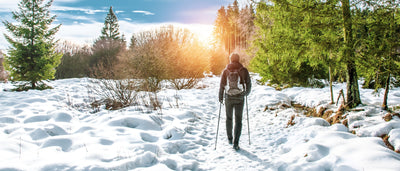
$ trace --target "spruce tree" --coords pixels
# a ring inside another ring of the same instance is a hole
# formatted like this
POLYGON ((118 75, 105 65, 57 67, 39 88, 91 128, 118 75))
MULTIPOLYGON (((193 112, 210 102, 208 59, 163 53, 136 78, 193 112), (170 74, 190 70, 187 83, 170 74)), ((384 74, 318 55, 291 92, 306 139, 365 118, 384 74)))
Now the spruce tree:
POLYGON ((228 40, 228 52, 229 54, 233 52, 238 44, 239 40, 239 34, 240 36, 239 27, 239 22, 238 24, 239 18, 239 9, 238 2, 239 1, 235 0, 232 5, 228 6, 226 13, 228 20, 228 35, 229 33, 228 40))
POLYGON ((303 1, 296 1, 276 0, 272 6, 264 2, 258 4, 256 15, 255 24, 258 28, 253 44, 256 51, 255 56, 251 62, 251 68, 260 73, 264 81, 268 81, 273 84, 295 86, 293 85, 309 86, 313 78, 325 78, 327 74, 326 69, 326 65, 323 60, 313 58, 316 56, 321 56, 321 54, 317 49, 318 43, 314 41, 319 41, 323 32, 315 27, 317 23, 312 19, 319 15, 310 13, 310 8, 317 8, 316 4, 308 4, 303 1))
POLYGON ((110 7, 109 12, 105 18, 104 27, 102 28, 101 35, 98 40, 96 40, 92 48, 93 54, 90 61, 90 66, 92 71, 91 76, 99 78, 111 78, 115 76, 114 69, 115 65, 119 62, 117 57, 126 47, 124 36, 120 36, 118 20, 114 12, 112 7, 110 7))
POLYGON ((349 0, 316 1, 302 0, 272 0, 271 5, 267 5, 264 1, 258 4, 255 23, 259 27, 258 34, 254 44, 257 51, 254 59, 252 62, 252 68, 259 72, 265 81, 269 80, 275 83, 285 83, 290 85, 299 81, 301 82, 308 81, 312 78, 325 78, 326 67, 340 67, 336 61, 340 61, 343 66, 345 66, 347 86, 347 105, 352 108, 361 103, 357 80, 356 62, 354 46, 355 42, 353 32, 353 22, 350 4, 349 0))
POLYGON ((55 69, 58 65, 62 56, 60 53, 56 53, 54 49, 57 41, 55 40, 54 36, 59 29, 61 25, 59 25, 53 28, 49 28, 52 22, 55 20, 56 16, 51 16, 49 9, 53 1, 51 0, 44 5, 44 0, 21 0, 19 4, 19 11, 12 12, 14 21, 15 20, 20 23, 18 25, 8 21, 3 21, 3 23, 11 35, 4 34, 5 38, 11 45, 11 46, 5 59, 6 67, 10 72, 12 80, 17 81, 28 81, 31 86, 25 85, 21 86, 25 89, 31 89, 44 88, 43 84, 39 85, 44 79, 54 79, 55 69))
POLYGON ((114 12, 111 6, 107 15, 105 19, 104 26, 101 33, 102 33, 100 39, 107 39, 118 40, 122 40, 121 36, 120 38, 119 26, 117 17, 114 12))
POLYGON ((373 88, 377 91, 381 88, 385 88, 382 106, 383 109, 388 109, 387 101, 391 80, 391 76, 395 76, 400 74, 400 67, 395 64, 396 62, 400 62, 400 55, 398 48, 400 45, 400 19, 399 21, 400 13, 398 10, 399 5, 394 3, 384 2, 378 3, 370 3, 363 11, 359 10, 357 13, 357 17, 359 17, 359 21, 364 21, 359 23, 358 30, 360 39, 359 41, 361 46, 357 46, 358 55, 360 59, 360 68, 362 76, 366 78, 364 84, 368 88, 373 88))
POLYGON ((214 28, 213 33, 216 38, 216 46, 222 45, 225 49, 228 49, 228 43, 227 45, 228 35, 228 19, 225 8, 223 5, 218 11, 217 13, 217 17, 214 23, 215 27, 214 28))
POLYGON ((344 43, 342 54, 342 57, 347 69, 346 76, 347 87, 346 88, 346 102, 349 107, 355 107, 360 104, 361 104, 361 100, 359 91, 358 80, 357 70, 355 60, 354 42, 353 33, 353 23, 350 6, 350 0, 341 0, 342 16, 343 21, 344 43))

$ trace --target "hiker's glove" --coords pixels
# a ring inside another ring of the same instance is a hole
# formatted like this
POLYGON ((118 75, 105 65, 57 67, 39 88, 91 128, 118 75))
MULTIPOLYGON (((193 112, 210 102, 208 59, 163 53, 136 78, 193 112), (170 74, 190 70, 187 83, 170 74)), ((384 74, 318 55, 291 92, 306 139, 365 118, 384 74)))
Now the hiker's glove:
POLYGON ((223 103, 223 97, 219 97, 219 102, 222 103, 223 103))

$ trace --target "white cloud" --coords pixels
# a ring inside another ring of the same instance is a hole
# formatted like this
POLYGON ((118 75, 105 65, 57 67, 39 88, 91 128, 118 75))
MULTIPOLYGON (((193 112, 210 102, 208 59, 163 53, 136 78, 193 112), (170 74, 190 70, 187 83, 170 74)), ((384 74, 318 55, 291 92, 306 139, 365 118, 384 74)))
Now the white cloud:
MULTIPOLYGON (((0 12, 10 12, 14 11, 18 9, 18 5, 20 1, 18 0, 0 0, 0 12)), ((71 8, 72 7, 57 6, 56 3, 63 2, 77 2, 81 0, 56 0, 53 4, 51 8, 51 9, 55 9, 59 10, 71 8)), ((82 8, 78 10, 80 11, 91 12, 94 10, 82 9, 82 8)), ((45 1, 46 3, 49 1, 45 1)), ((77 7, 76 9, 78 9, 77 7)))
POLYGON ((141 13, 145 15, 156 15, 154 13, 147 11, 137 10, 131 11, 134 13, 141 13))
POLYGON ((81 16, 65 13, 61 13, 63 14, 55 12, 54 14, 57 15, 56 20, 56 21, 60 21, 57 19, 60 17, 70 20, 74 21, 79 20, 83 21, 94 22, 95 20, 95 18, 91 18, 87 16, 81 16))
MULTIPOLYGON (((100 12, 108 12, 105 10, 96 10, 81 8, 70 7, 64 6, 59 6, 55 3, 62 2, 76 2, 80 0, 56 0, 50 8, 51 10, 60 11, 82 11, 88 14, 92 14, 100 12)), ((9 12, 14 11, 18 9, 19 0, 0 0, 0 12, 9 12)), ((45 2, 47 2, 46 0, 45 2)))
POLYGON ((106 11, 108 10, 97 10, 82 8, 71 7, 61 6, 55 6, 50 8, 52 9, 50 10, 57 11, 81 11, 87 14, 104 13, 108 12, 106 11))
POLYGON ((10 12, 15 11, 18 7, 18 5, 19 1, 13 0, 0 0, 0 4, 1 4, 0 8, 0 12, 10 12))
POLYGON ((60 40, 61 41, 69 41, 74 43, 83 45, 84 44, 91 44, 99 37, 103 23, 96 22, 87 24, 88 23, 79 23, 75 22, 74 24, 68 25, 62 25, 60 29, 56 34, 56 38, 60 40))

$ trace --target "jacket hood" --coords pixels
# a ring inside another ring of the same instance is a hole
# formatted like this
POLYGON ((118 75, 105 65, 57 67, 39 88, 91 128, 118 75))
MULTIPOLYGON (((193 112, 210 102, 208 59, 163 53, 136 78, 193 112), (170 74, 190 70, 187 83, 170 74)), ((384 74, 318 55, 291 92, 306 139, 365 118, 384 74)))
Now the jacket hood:
POLYGON ((233 70, 237 70, 238 69, 243 68, 243 65, 238 62, 233 62, 229 64, 228 63, 227 69, 231 71, 233 70))

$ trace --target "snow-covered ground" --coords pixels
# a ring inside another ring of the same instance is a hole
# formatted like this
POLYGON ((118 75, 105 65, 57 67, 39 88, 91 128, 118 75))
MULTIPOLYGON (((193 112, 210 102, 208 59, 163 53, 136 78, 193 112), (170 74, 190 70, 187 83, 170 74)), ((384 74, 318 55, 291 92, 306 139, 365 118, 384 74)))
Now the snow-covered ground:
MULTIPOLYGON (((279 108, 279 104, 290 104, 291 101, 312 107, 323 106, 336 110, 336 105, 329 106, 329 89, 293 88, 277 91, 270 87, 258 85, 253 79, 253 90, 248 99, 248 109, 251 142, 250 146, 246 110, 244 114, 243 127, 240 143, 241 151, 236 151, 228 144, 225 127, 225 113, 222 109, 217 147, 215 151, 219 105, 217 97, 219 77, 203 79, 198 88, 178 91, 164 88, 159 94, 163 107, 162 111, 144 112, 142 107, 134 106, 115 111, 109 111, 102 108, 98 113, 92 113, 90 108, 87 108, 89 96, 87 89, 88 79, 68 79, 49 82, 55 89, 40 91, 14 92, 0 91, 0 170, 156 170, 313 170, 317 171, 324 170, 352 171, 357 170, 400 170, 400 154, 388 149, 379 136, 386 134, 390 135, 389 142, 400 151, 400 119, 396 117, 387 123, 381 118, 387 113, 380 110, 382 96, 373 95, 371 90, 360 89, 362 101, 366 105, 357 107, 365 111, 348 113, 350 129, 341 124, 329 125, 324 119, 306 117, 293 108, 279 108), (296 115, 293 126, 286 127, 291 115, 296 115), (263 111, 266 106, 279 109, 263 111)), ((389 106, 396 106, 400 104, 400 88, 392 89, 389 95, 389 106)), ((336 97, 340 89, 345 89, 345 84, 336 84, 334 88, 336 97)), ((0 89, 11 88, 11 84, 0 83, 0 89)))

